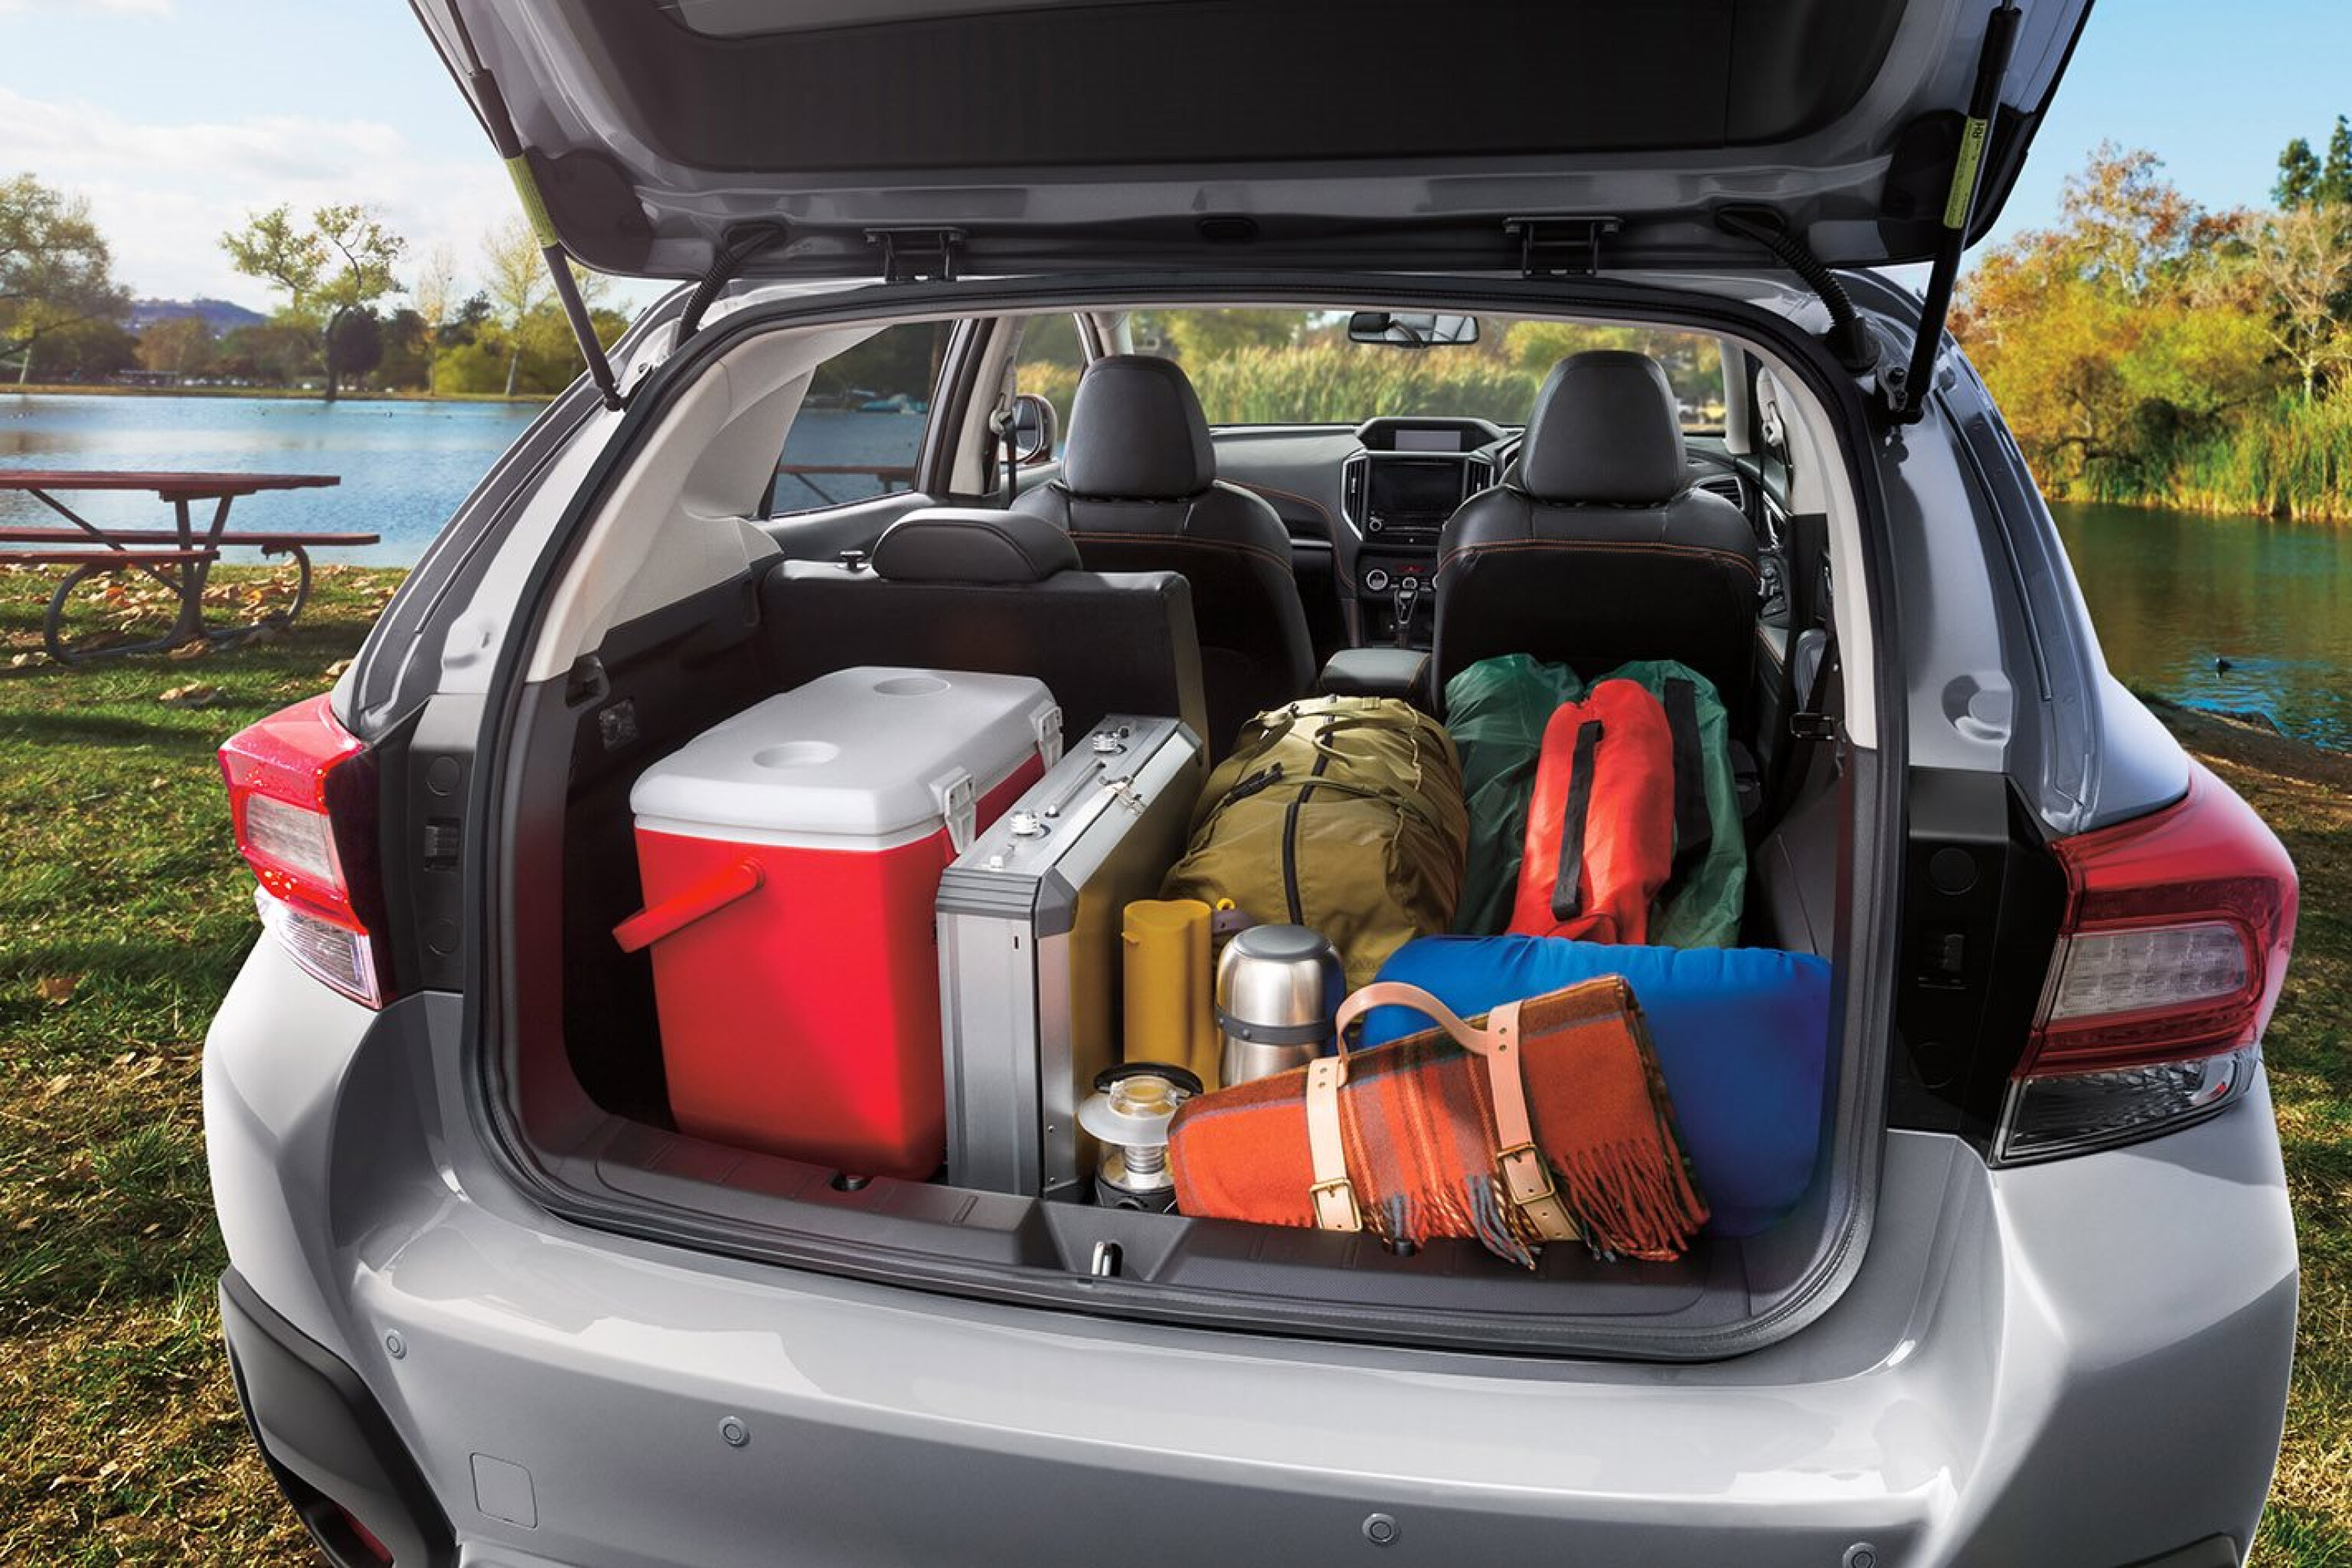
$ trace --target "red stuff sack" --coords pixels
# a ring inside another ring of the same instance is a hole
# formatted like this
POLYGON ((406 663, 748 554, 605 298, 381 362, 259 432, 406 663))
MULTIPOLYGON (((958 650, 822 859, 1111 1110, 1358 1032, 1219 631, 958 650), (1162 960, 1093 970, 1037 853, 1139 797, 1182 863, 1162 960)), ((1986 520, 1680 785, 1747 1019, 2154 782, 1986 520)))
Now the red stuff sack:
POLYGON ((1539 752, 1520 874, 1509 932, 1613 943, 1646 944, 1650 907, 1672 873, 1675 837, 1675 775, 1672 729, 1662 702, 1644 687, 1630 679, 1607 679, 1593 687, 1583 700, 1559 706, 1548 722, 1539 752))

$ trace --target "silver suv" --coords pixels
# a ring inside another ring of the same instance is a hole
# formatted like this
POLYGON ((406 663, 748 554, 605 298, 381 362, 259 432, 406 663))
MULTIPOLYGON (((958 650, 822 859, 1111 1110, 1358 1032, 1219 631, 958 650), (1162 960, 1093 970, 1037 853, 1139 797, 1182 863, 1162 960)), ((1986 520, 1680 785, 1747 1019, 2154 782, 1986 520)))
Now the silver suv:
POLYGON ((2259 1047, 2293 942, 2295 878, 2274 837, 2109 677, 2049 518, 1987 392, 1941 328, 1961 249, 1993 221, 2074 45, 2088 0, 1397 7, 920 0, 416 0, 426 32, 513 173, 574 308, 562 261, 681 283, 530 427, 433 543, 337 688, 230 741, 224 771, 267 928, 210 1029, 204 1087, 229 1348, 254 1439, 322 1550, 337 1563, 523 1568, 791 1563, 1559 1561, 1825 1568, 2239 1563, 2273 1468, 2292 1352, 2297 1261, 2259 1047), (1607 1262, 1556 1247, 1530 1271, 1442 1242, 1402 1256, 1352 1237, 836 1171, 682 1132, 667 1107, 651 973, 611 933, 637 904, 630 783, 719 719, 845 664, 996 668, 1044 679, 1076 729, 1104 710, 1181 716, 1213 746, 1233 714, 1323 685, 1442 700, 1444 677, 1503 628, 1519 652, 1688 659, 1723 689, 1752 852, 1745 937, 1830 961, 1834 1037, 1815 1173, 1793 1211, 1670 1263, 1607 1262), (1246 398, 1213 331, 1178 342, 1184 374, 1103 374, 1169 348, 1166 324, 1289 317, 1381 394, 1339 411, 1266 374, 1246 398), (1498 347, 1557 341, 1616 367, 1572 398, 1509 380, 1498 347), (1924 262, 1924 299, 1874 268, 1924 262))

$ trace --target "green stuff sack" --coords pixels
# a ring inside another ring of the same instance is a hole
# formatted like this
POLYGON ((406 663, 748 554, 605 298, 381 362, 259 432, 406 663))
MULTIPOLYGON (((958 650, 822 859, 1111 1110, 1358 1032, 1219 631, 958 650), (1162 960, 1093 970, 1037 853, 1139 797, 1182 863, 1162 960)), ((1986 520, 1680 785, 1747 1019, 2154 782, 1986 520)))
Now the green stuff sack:
POLYGON ((1648 938, 1652 944, 1685 948, 1733 946, 1738 942, 1745 899, 1748 862, 1745 833, 1730 758, 1727 712, 1711 681, 1688 667, 1672 660, 1643 660, 1621 665, 1603 679, 1629 679, 1645 687, 1664 705, 1675 737, 1676 768, 1675 842, 1673 874, 1654 905, 1648 938))
POLYGON ((1403 701, 1387 698, 1323 697, 1262 713, 1246 724, 1233 751, 1210 776, 1194 813, 1188 850, 1163 882, 1161 897, 1230 901, 1257 921, 1303 924, 1322 933, 1339 951, 1350 990, 1370 983, 1387 958, 1408 940, 1447 931, 1460 897, 1468 832, 1459 757, 1444 727, 1403 701))
MULTIPOLYGON (((1444 691, 1448 723, 1460 750, 1472 824, 1465 889, 1452 929, 1456 935, 1494 935, 1507 928, 1519 874, 1534 777, 1544 727, 1555 707, 1580 699, 1586 688, 1570 668, 1511 654, 1475 662, 1454 676, 1444 691)), ((1675 660, 1630 662, 1601 678, 1633 679, 1661 700, 1685 749, 1696 740, 1697 767, 1679 767, 1675 872, 1653 910, 1649 939, 1654 944, 1687 948, 1735 944, 1746 898, 1747 850, 1729 753, 1727 714, 1711 681, 1675 660)))
POLYGON ((1583 685, 1569 668, 1515 653, 1477 661, 1456 674, 1445 686, 1446 724, 1459 751, 1471 829, 1464 889, 1451 930, 1456 935, 1495 935, 1507 928, 1519 876, 1530 800, 1541 740, 1553 710, 1583 696, 1583 685))

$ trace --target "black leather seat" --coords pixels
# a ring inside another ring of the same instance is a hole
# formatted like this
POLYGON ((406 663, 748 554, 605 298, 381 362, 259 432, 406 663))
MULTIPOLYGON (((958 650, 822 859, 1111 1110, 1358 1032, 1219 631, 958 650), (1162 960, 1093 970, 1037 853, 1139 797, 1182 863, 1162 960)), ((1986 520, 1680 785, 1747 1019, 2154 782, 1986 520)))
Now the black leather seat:
POLYGON ((1061 530, 1043 520, 1002 511, 937 508, 913 512, 892 524, 877 543, 869 568, 787 559, 761 583, 762 619, 779 687, 788 689, 834 670, 874 664, 1033 676, 1045 683, 1061 707, 1066 734, 1078 735, 1110 712, 1177 716, 1205 740, 1208 721, 1188 584, 1174 573, 1101 574, 1081 571, 1076 548, 1061 530))
POLYGON ((1569 664, 1588 679, 1632 658, 1678 658, 1714 681, 1739 732, 1752 703, 1759 578, 1755 534, 1739 509, 1718 496, 1689 487, 1675 399, 1662 369, 1644 354, 1597 350, 1562 360, 1539 390, 1516 468, 1502 484, 1471 498, 1449 520, 1440 540, 1433 656, 1435 689, 1478 659, 1514 652, 1569 664))
POLYGON ((1049 520, 1068 532, 1088 571, 1173 571, 1191 583, 1212 731, 1205 739, 1212 755, 1221 755, 1250 716, 1307 693, 1316 677, 1313 647, 1294 572, 1288 531, 1271 505, 1245 489, 1218 482, 1208 425, 1188 379, 1173 363, 1142 355, 1099 358, 1087 367, 1076 390, 1061 476, 1018 499, 1015 510, 1049 520))

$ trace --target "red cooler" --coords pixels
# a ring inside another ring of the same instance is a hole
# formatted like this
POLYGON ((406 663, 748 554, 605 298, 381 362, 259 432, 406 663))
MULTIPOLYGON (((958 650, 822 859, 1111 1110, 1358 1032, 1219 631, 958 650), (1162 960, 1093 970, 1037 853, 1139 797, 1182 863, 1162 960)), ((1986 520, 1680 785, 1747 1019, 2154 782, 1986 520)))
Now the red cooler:
POLYGON ((762 702, 706 732, 638 777, 631 795, 646 908, 614 931, 625 952, 651 947, 670 1103, 681 1130, 726 1143, 776 1152, 857 1174, 929 1178, 944 1158, 943 1076, 934 902, 942 870, 972 837, 1015 800, 1060 753, 1059 711, 1045 686, 1031 678, 864 667, 828 675, 762 702))

